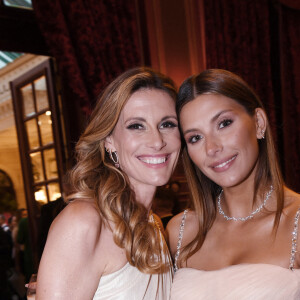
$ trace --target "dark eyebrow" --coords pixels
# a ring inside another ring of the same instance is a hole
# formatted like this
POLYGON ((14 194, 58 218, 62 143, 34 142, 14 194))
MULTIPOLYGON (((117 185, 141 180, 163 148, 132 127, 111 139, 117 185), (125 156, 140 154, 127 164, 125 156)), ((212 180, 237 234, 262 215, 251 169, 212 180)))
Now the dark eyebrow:
POLYGON ((190 129, 189 129, 183 132, 183 134, 184 136, 189 133, 197 130, 198 129, 192 129, 194 128, 190 129))
POLYGON ((177 120, 177 116, 173 115, 169 115, 171 116, 164 116, 166 117, 162 118, 162 122, 163 121, 167 119, 171 119, 170 118, 177 120))
POLYGON ((221 115, 227 112, 231 111, 233 110, 229 109, 227 110, 223 110, 215 115, 211 120, 211 124, 212 123, 217 120, 220 116, 221 115))
MULTIPOLYGON (((139 121, 146 122, 146 119, 145 119, 141 117, 132 117, 134 118, 130 118, 125 121, 125 123, 126 123, 130 121, 139 121)), ((163 117, 161 121, 164 121, 171 118, 176 120, 177 122, 177 117, 174 115, 171 115, 163 117)))
POLYGON ((125 121, 125 123, 132 121, 140 121, 144 122, 147 121, 143 118, 139 117, 132 117, 134 118, 130 118, 125 121))
MULTIPOLYGON (((210 123, 212 123, 216 121, 221 115, 227 112, 233 111, 230 109, 226 110, 223 110, 219 112, 211 119, 210 123)), ((186 134, 194 131, 198 131, 197 130, 196 128, 193 128, 189 129, 183 132, 183 135, 187 135, 186 134)))

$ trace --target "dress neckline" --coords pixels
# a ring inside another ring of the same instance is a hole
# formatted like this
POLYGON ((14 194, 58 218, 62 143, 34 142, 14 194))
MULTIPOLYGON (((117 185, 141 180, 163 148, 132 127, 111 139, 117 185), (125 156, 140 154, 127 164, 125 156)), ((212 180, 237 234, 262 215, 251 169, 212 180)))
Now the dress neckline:
POLYGON ((180 270, 193 270, 201 272, 207 272, 207 273, 211 272, 215 272, 224 271, 230 269, 241 267, 251 267, 258 266, 273 267, 278 268, 282 270, 293 271, 291 272, 295 271, 299 272, 300 270, 300 269, 292 269, 292 270, 286 267, 284 267, 277 265, 265 263, 243 263, 239 264, 231 265, 218 269, 214 270, 204 270, 188 267, 183 267, 177 270, 179 271, 176 272, 180 272, 180 270))
POLYGON ((127 269, 130 265, 129 261, 128 263, 127 261, 124 266, 123 266, 119 269, 110 273, 102 275, 101 277, 107 277, 115 275, 122 272, 123 270, 127 269))
MULTIPOLYGON (((300 213, 300 207, 298 207, 298 209, 294 217, 294 225, 292 233, 292 242, 290 255, 290 259, 289 270, 293 271, 296 268, 294 268, 297 250, 298 232, 300 213)), ((181 249, 181 245, 184 231, 186 217, 189 210, 187 209, 183 212, 179 233, 177 246, 177 250, 175 254, 174 261, 174 272, 177 272, 179 269, 177 265, 177 264, 181 249)), ((252 264, 246 263, 246 265, 267 265, 276 266, 285 269, 285 268, 278 265, 274 265, 265 263, 252 264)), ((236 265, 232 265, 219 269, 220 270, 231 267, 239 265, 244 265, 242 264, 238 264, 236 265)))

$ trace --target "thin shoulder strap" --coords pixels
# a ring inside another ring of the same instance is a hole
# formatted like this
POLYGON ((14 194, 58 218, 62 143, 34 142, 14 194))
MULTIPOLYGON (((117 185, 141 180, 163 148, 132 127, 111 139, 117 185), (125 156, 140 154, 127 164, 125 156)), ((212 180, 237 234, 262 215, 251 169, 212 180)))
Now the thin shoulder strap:
POLYGON ((174 261, 174 271, 175 273, 178 269, 177 263, 179 255, 180 255, 181 246, 182 242, 183 234, 185 223, 186 217, 188 210, 186 209, 183 214, 182 217, 180 228, 178 240, 177 246, 177 250, 175 254, 174 261))
POLYGON ((295 216, 294 221, 294 226, 292 234, 292 246, 291 251, 290 262, 289 269, 292 270, 294 269, 295 260, 295 256, 297 251, 297 247, 298 233, 298 228, 300 213, 300 207, 299 207, 295 216))

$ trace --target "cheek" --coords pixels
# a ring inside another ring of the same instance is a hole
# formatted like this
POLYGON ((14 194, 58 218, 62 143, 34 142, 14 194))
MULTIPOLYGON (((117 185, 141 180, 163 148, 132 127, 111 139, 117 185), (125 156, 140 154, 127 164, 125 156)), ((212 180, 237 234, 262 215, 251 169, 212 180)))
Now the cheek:
POLYGON ((138 140, 130 139, 123 139, 122 143, 119 144, 119 147, 120 155, 127 156, 125 155, 129 155, 133 153, 137 150, 140 143, 138 140))
POLYGON ((256 135, 256 132, 253 130, 249 130, 245 132, 238 132, 240 133, 235 136, 235 143, 243 146, 249 151, 258 151, 258 143, 256 135))
POLYGON ((180 149, 181 147, 181 139, 179 131, 176 131, 172 132, 167 132, 163 133, 163 138, 166 143, 168 147, 172 147, 172 149, 176 149, 176 148, 180 149))
POLYGON ((200 170, 202 165, 201 160, 201 149, 195 146, 189 146, 187 147, 188 153, 190 158, 196 166, 197 166, 200 170))
POLYGON ((138 138, 139 137, 135 137, 131 134, 125 131, 120 131, 116 133, 114 137, 114 144, 116 148, 116 150, 121 154, 122 152, 122 154, 132 150, 137 147, 137 144, 141 142, 140 141, 138 138))
POLYGON ((176 148, 180 149, 181 147, 181 140, 179 132, 178 133, 171 135, 169 135, 168 142, 170 144, 176 148))

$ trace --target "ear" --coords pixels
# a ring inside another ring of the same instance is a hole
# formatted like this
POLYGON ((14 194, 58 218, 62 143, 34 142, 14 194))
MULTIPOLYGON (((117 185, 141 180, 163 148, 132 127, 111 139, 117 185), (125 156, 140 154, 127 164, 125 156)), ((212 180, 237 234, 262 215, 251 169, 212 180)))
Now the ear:
POLYGON ((264 138, 266 129, 268 124, 267 123, 267 119, 265 111, 261 108, 256 108, 255 111, 256 132, 257 139, 262 139, 264 138))
POLYGON ((116 151, 116 149, 114 145, 114 141, 112 136, 110 135, 106 137, 105 140, 105 147, 107 150, 111 150, 112 152, 116 151))

